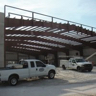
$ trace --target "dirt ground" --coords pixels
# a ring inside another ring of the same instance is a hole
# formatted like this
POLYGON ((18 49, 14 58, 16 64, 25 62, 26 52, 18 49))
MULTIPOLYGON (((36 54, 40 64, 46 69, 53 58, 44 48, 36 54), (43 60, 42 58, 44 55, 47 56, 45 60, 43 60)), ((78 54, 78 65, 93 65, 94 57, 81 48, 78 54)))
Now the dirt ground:
POLYGON ((96 87, 96 67, 94 67, 92 71, 93 72, 77 72, 76 70, 72 70, 66 69, 68 70, 64 70, 61 68, 56 68, 56 73, 57 73, 54 79, 51 79, 51 80, 47 78, 47 77, 43 79, 39 79, 38 77, 36 78, 20 81, 19 81, 18 85, 13 87, 14 86, 9 86, 8 83, 2 84, 0 82, 0 96, 6 96, 4 95, 8 94, 8 96, 14 96, 12 95, 17 96, 17 95, 20 96, 29 96, 31 94, 30 92, 32 92, 33 95, 34 93, 34 96, 45 96, 44 94, 46 94, 46 96, 96 96, 96 92, 94 90, 96 89, 95 85, 96 87), (17 93, 16 94, 13 92, 17 91, 17 93), (30 93, 27 93, 26 94, 26 90, 28 92, 30 93), (50 94, 47 93, 50 92, 50 94), (36 91, 37 93, 34 92, 36 91), (25 94, 27 95, 24 95, 25 94), (40 94, 42 95, 39 95, 40 94))
POLYGON ((92 72, 84 71, 86 72, 79 72, 75 70, 69 70, 71 69, 64 70, 61 68, 57 68, 57 71, 56 78, 58 78, 63 80, 67 80, 69 84, 70 83, 84 82, 88 82, 96 80, 96 68, 94 65, 92 72))
MULTIPOLYGON (((52 80, 51 80, 46 77, 43 79, 39 79, 38 77, 34 78, 21 81, 18 82, 20 83, 16 86, 27 86, 25 85, 30 86, 55 86, 59 84, 60 85, 72 83, 82 83, 86 82, 84 83, 89 82, 96 81, 96 67, 94 67, 92 71, 93 72, 86 72, 88 71, 84 72, 79 72, 75 70, 70 70, 68 69, 64 70, 61 68, 56 68, 56 75, 54 79, 52 80)), ((0 86, 5 86, 3 85, 7 86, 7 84, 2 85, 0 82, 0 86)))

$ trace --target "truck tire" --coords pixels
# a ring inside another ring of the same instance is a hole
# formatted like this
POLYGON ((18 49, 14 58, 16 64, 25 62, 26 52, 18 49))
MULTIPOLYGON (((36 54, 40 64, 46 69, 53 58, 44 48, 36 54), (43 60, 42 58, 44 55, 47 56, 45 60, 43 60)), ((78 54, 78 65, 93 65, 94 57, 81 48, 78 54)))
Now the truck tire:
POLYGON ((87 71, 89 72, 93 71, 91 70, 91 69, 87 71))
POLYGON ((53 71, 49 71, 48 76, 49 79, 54 79, 55 75, 55 72, 53 71))
POLYGON ((17 85, 18 81, 18 78, 15 76, 11 76, 8 81, 8 83, 12 86, 13 86, 17 85))
POLYGON ((65 71, 66 69, 65 65, 62 65, 62 67, 65 71))
POLYGON ((81 72, 82 71, 81 67, 78 66, 77 69, 77 71, 81 72))

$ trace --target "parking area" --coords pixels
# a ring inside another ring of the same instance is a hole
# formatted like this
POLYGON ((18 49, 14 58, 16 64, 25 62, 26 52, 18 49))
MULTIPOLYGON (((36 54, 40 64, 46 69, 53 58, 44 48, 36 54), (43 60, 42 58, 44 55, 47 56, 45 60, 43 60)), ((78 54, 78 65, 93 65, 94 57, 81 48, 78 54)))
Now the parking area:
MULTIPOLYGON (((20 87, 25 86, 32 86, 30 87, 39 86, 53 86, 66 84, 73 83, 80 83, 89 82, 96 81, 96 67, 94 67, 92 71, 93 72, 86 72, 88 71, 84 72, 79 72, 75 70, 70 70, 68 69, 64 70, 61 68, 56 68, 56 73, 57 73, 55 77, 55 79, 48 79, 47 77, 43 79, 39 79, 38 77, 36 78, 26 80, 20 81, 18 85, 16 86, 22 86, 20 87)), ((0 87, 2 87, 6 86, 7 87, 8 86, 7 82, 6 84, 1 84, 0 82, 0 87)))
POLYGON ((61 68, 56 68, 57 73, 54 79, 47 79, 49 78, 39 79, 38 77, 36 78, 21 81, 19 83, 17 86, 9 86, 8 83, 2 84, 0 82, 0 96, 7 96, 5 95, 12 96, 31 96, 29 95, 36 96, 96 96, 96 91, 95 93, 96 87, 96 67, 94 67, 92 71, 93 72, 78 72, 75 70, 64 70, 61 68))
POLYGON ((64 70, 61 68, 57 68, 57 73, 56 78, 57 78, 68 81, 68 83, 72 83, 85 82, 89 82, 95 80, 96 80, 96 68, 94 65, 92 72, 84 71, 86 72, 79 72, 76 70, 69 70, 71 69, 64 70))

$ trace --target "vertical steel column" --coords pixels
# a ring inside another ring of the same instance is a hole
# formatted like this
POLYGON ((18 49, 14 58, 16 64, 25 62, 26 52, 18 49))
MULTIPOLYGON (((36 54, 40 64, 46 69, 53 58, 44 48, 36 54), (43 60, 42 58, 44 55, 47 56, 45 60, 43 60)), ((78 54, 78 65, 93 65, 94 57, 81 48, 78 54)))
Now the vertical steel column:
POLYGON ((52 19, 51 27, 53 28, 53 17, 51 17, 52 19))
POLYGON ((17 51, 17 63, 19 63, 19 53, 17 51))
POLYGON ((30 55, 28 55, 28 59, 30 59, 30 55))
POLYGON ((80 54, 80 56, 83 56, 83 48, 82 46, 79 50, 80 54))
POLYGON ((91 27, 91 31, 93 32, 93 27, 91 27))
POLYGON ((67 27, 68 33, 69 31, 69 21, 67 21, 68 26, 67 27))
POLYGON ((39 55, 35 55, 36 59, 39 59, 39 55))
POLYGON ((34 12, 32 12, 32 25, 34 25, 34 12))
POLYGON ((56 51, 54 54, 55 58, 54 62, 56 67, 59 67, 58 60, 58 53, 56 51))
POLYGON ((68 55, 69 57, 69 49, 66 49, 66 53, 65 51, 67 57, 68 55))
POLYGON ((6 46, 5 39, 5 30, 6 24, 5 26, 6 22, 5 20, 6 14, 6 4, 4 7, 4 67, 6 67, 6 53, 5 44, 6 46))
POLYGON ((91 27, 91 34, 93 37, 93 27, 91 27))
POLYGON ((34 19, 34 12, 32 12, 32 19, 34 19))
POLYGON ((80 31, 82 35, 82 23, 81 25, 81 28, 80 31))

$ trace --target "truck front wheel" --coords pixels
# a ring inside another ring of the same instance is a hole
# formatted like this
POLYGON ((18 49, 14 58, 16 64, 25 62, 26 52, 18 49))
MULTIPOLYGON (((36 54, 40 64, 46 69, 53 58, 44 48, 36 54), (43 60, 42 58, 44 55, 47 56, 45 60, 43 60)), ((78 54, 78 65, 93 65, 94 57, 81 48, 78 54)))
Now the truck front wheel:
POLYGON ((54 79, 55 75, 55 72, 53 71, 49 71, 48 76, 49 79, 54 79))
POLYGON ((13 86, 17 85, 18 81, 18 78, 15 76, 11 76, 8 81, 11 86, 13 86))
POLYGON ((88 72, 91 72, 93 70, 89 69, 88 72))
POLYGON ((77 71, 81 72, 82 71, 81 67, 78 66, 77 69, 77 71))

